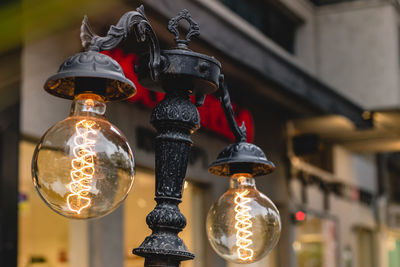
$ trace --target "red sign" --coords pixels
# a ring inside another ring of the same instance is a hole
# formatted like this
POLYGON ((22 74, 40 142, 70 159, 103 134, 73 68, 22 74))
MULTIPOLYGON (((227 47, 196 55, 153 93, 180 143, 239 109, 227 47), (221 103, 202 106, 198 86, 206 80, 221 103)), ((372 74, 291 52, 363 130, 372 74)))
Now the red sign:
POLYGON ((295 216, 297 221, 304 221, 306 219, 306 215, 303 211, 300 211, 296 212, 295 216))
MULTIPOLYGON (((130 102, 137 102, 147 107, 152 108, 163 99, 164 93, 149 91, 139 84, 137 76, 134 71, 134 66, 138 64, 138 59, 136 55, 131 53, 126 55, 121 49, 114 49, 109 51, 101 52, 111 57, 120 64, 124 72, 125 76, 135 84, 137 91, 136 95, 129 99, 130 102)), ((207 95, 204 104, 198 108, 201 120, 201 128, 211 131, 232 141, 234 141, 234 136, 231 132, 221 105, 219 99, 212 95, 207 95)), ((254 138, 254 124, 252 116, 249 110, 238 107, 236 104, 232 103, 236 121, 240 126, 244 121, 247 131, 247 141, 252 142, 254 138)))

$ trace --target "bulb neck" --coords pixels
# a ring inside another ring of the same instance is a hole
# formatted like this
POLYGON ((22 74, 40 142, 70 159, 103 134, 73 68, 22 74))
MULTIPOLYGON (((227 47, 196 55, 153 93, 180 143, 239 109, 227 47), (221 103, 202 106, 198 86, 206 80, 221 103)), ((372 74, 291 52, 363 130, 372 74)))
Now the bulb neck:
POLYGON ((106 110, 106 105, 104 101, 103 97, 100 96, 95 94, 79 94, 77 95, 76 95, 72 103, 71 107, 70 116, 83 116, 103 118, 106 110))
POLYGON ((255 181, 255 179, 248 174, 236 174, 232 176, 230 180, 230 188, 236 189, 247 188, 256 188, 255 181))

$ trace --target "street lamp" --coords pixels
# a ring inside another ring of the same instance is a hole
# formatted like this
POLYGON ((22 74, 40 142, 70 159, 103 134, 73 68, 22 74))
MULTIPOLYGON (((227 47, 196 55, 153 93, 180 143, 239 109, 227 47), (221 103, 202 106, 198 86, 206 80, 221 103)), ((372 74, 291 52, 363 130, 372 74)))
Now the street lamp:
MULTIPOLYGON (((272 172, 275 166, 266 159, 260 148, 246 142, 245 127, 238 127, 234 118, 229 96, 219 62, 213 57, 191 51, 188 47, 191 37, 199 35, 199 27, 186 9, 168 22, 168 28, 175 36, 176 47, 166 50, 160 50, 157 38, 141 6, 137 10, 124 14, 116 25, 111 27, 104 38, 93 33, 85 16, 81 29, 81 39, 85 52, 76 54, 64 62, 57 73, 49 78, 44 86, 46 91, 56 96, 74 100, 70 117, 52 127, 42 138, 36 149, 32 163, 34 183, 44 201, 54 210, 67 217, 84 219, 102 216, 116 208, 129 192, 133 179, 134 162, 129 146, 121 132, 104 119, 105 102, 121 100, 131 97, 136 91, 132 82, 126 79, 119 64, 109 57, 98 52, 115 48, 125 39, 134 34, 138 42, 147 44, 148 52, 140 55, 135 71, 141 84, 151 90, 166 92, 165 97, 154 109, 151 116, 151 122, 158 134, 155 139, 156 207, 148 215, 146 221, 152 232, 133 253, 145 258, 145 266, 179 266, 181 261, 193 259, 194 255, 188 251, 178 233, 186 226, 186 220, 179 208, 190 149, 192 144, 190 137, 200 126, 200 118, 196 106, 202 105, 206 94, 216 93, 220 98, 230 126, 238 141, 224 150, 209 171, 215 174, 232 177, 232 183, 241 185, 234 191, 244 196, 233 201, 241 207, 235 207, 236 219, 242 219, 222 234, 230 235, 235 226, 241 230, 235 234, 237 241, 221 254, 222 243, 211 239, 218 239, 219 231, 213 231, 214 223, 208 224, 210 242, 219 255, 229 254, 228 259, 242 263, 256 261, 272 249, 279 237, 280 227, 279 213, 270 200, 258 192, 253 185, 252 177, 272 172), (178 23, 185 19, 190 26, 185 39, 179 39, 178 23), (195 105, 188 97, 195 94, 195 105), (248 209, 257 204, 261 209, 248 209), (253 230, 253 235, 242 235, 253 230), (243 192, 250 192, 246 197, 243 192)), ((217 209, 219 214, 224 214, 224 208, 217 209)), ((226 210, 230 215, 233 210, 226 210)))
POLYGON ((234 118, 228 90, 224 81, 218 93, 229 125, 236 138, 235 143, 228 146, 219 153, 217 160, 210 165, 209 172, 219 176, 230 177, 230 188, 213 204, 208 213, 206 225, 208 238, 213 249, 224 259, 238 263, 252 263, 258 261, 267 255, 275 246, 280 238, 281 224, 279 212, 271 200, 256 189, 254 177, 269 174, 276 168, 273 163, 267 160, 262 150, 253 144, 247 143, 246 129, 244 124, 239 128, 234 118))

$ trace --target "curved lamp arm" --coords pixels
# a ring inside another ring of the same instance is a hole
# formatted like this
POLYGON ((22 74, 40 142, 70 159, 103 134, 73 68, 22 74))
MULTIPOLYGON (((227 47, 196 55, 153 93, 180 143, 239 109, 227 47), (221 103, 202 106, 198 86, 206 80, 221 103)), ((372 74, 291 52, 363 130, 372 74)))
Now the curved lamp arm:
POLYGON ((235 137, 235 142, 246 142, 247 138, 245 123, 243 122, 242 126, 239 127, 235 119, 230 97, 227 85, 224 79, 224 75, 222 73, 220 76, 219 88, 218 93, 217 93, 221 103, 221 105, 224 111, 230 128, 235 137))
POLYGON ((143 4, 135 11, 127 12, 120 19, 117 24, 111 26, 106 36, 102 37, 95 34, 89 25, 87 16, 85 16, 82 22, 80 36, 82 44, 86 51, 101 51, 113 49, 125 39, 126 39, 133 30, 134 33, 138 42, 147 42, 150 52, 149 68, 152 80, 157 81, 160 71, 161 59, 159 43, 157 38, 145 14, 143 4))

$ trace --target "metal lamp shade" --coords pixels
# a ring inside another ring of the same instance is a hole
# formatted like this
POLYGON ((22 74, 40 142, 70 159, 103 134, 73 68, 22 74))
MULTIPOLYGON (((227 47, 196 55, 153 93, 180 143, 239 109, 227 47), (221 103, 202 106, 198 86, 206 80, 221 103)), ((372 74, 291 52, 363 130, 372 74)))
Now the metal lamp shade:
POLYGON ((216 161, 211 164, 209 168, 209 172, 216 175, 230 177, 235 174, 240 173, 247 173, 253 176, 252 177, 265 175, 274 171, 275 165, 270 161, 266 157, 263 151, 257 146, 253 144, 245 142, 238 142, 230 145, 220 152, 216 161))
POLYGON ((60 67, 57 73, 49 78, 44 85, 44 89, 49 93, 62 98, 73 99, 78 92, 77 89, 77 81, 85 81, 86 87, 89 85, 90 90, 84 91, 90 93, 100 94, 104 97, 105 101, 110 101, 123 100, 132 96, 136 93, 136 89, 133 83, 128 79, 125 76, 120 65, 115 60, 108 56, 94 51, 88 51, 86 52, 78 53, 66 60, 60 67))

